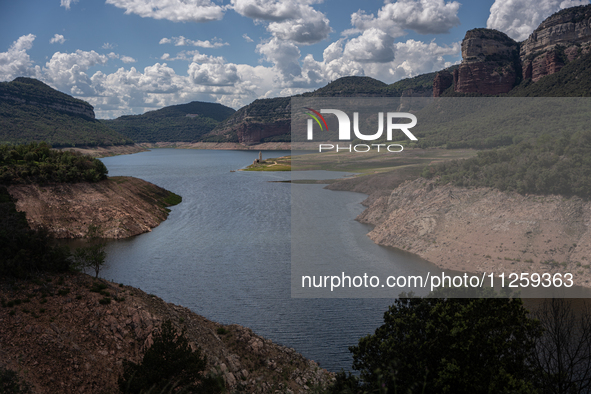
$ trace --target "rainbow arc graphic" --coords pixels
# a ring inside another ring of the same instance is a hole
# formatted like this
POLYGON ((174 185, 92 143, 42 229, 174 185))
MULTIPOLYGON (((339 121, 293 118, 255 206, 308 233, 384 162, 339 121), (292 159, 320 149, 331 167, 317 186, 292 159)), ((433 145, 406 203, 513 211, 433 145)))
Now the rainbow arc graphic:
POLYGON ((327 132, 328 131, 328 127, 326 122, 323 116, 317 111, 311 108, 305 107, 305 109, 310 111, 313 113, 308 112, 307 115, 309 115, 317 122, 321 129, 322 132, 324 129, 322 124, 326 127, 327 132), (321 122, 320 120, 322 120, 322 123, 321 122))

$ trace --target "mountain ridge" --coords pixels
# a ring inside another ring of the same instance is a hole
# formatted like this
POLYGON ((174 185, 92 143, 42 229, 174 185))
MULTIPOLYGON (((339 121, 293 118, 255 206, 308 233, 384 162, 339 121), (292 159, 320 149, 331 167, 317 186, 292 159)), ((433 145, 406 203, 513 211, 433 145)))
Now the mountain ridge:
POLYGON ((0 143, 16 144, 45 141, 55 147, 76 146, 102 146, 123 145, 133 143, 129 139, 107 127, 95 119, 94 108, 88 103, 56 90, 36 79, 23 77, 19 77, 10 82, 0 82, 0 143))
POLYGON ((189 103, 169 106, 156 110, 137 115, 127 115, 111 120, 100 120, 104 124, 138 143, 175 142, 197 142, 206 134, 213 130, 217 124, 233 114, 235 110, 218 103, 213 103, 194 101, 189 103))

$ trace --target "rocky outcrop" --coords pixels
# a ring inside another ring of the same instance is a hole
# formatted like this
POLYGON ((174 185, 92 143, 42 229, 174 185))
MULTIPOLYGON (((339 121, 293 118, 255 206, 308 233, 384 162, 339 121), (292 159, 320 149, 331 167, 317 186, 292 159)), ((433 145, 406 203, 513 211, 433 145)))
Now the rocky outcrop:
MULTIPOLYGON (((459 68, 454 71, 454 91, 462 93, 477 93, 493 95, 509 92, 516 83, 519 67, 518 57, 519 45, 505 34, 495 30, 487 29, 474 29, 467 32, 462 44, 462 62, 459 68)), ((442 78, 446 78, 445 74, 442 78)))
POLYGON ((575 285, 591 287, 591 202, 586 202, 576 197, 568 199, 558 196, 525 196, 489 188, 468 189, 448 185, 438 186, 433 182, 420 178, 405 183, 392 191, 390 195, 377 198, 357 219, 361 222, 374 225, 369 237, 380 245, 395 247, 414 253, 442 268, 468 272, 542 273, 550 272, 573 273, 575 285))
POLYGON ((35 79, 23 77, 19 77, 13 81, 0 84, 0 100, 6 100, 14 103, 30 105, 50 108, 58 111, 80 116, 90 119, 95 119, 94 109, 91 105, 84 101, 76 99, 68 95, 54 90, 50 87, 42 82, 35 79))
POLYGON ((255 100, 254 102, 240 109, 231 116, 219 124, 208 136, 226 136, 228 137, 237 136, 239 144, 248 145, 254 145, 262 142, 265 138, 282 135, 289 135, 291 130, 291 108, 290 97, 281 97, 283 98, 263 99, 255 100))
POLYGON ((246 145, 252 145, 262 143, 265 138, 287 134, 289 134, 291 130, 291 119, 278 119, 270 123, 266 123, 246 120, 235 127, 235 129, 240 143, 246 145))
POLYGON ((544 76, 559 72, 566 63, 574 60, 583 54, 589 52, 591 41, 591 6, 582 6, 565 9, 546 19, 521 45, 520 52, 524 79, 531 79, 535 82, 544 76))
POLYGON ((433 84, 433 97, 440 97, 441 94, 450 87, 454 85, 454 75, 446 70, 440 72, 435 76, 433 84))
POLYGON ((239 325, 223 326, 194 313, 187 308, 165 302, 154 295, 149 295, 138 289, 101 280, 97 281, 83 274, 48 276, 16 285, 5 280, 0 282, 0 296, 3 306, 0 310, 0 367, 19 372, 20 378, 33 387, 33 392, 41 394, 72 393, 119 393, 117 381, 123 370, 123 361, 139 362, 144 352, 153 342, 153 338, 164 321, 170 320, 177 331, 184 331, 192 349, 200 348, 207 361, 207 370, 223 378, 228 392, 267 393, 304 393, 313 388, 325 388, 334 379, 334 375, 321 368, 314 361, 308 360, 291 348, 276 344, 239 325))
POLYGON ((591 50, 591 5, 564 9, 548 18, 523 42, 519 44, 501 32, 488 29, 476 29, 468 31, 462 43, 462 62, 458 70, 454 71, 453 78, 445 71, 439 72, 435 78, 433 88, 433 95, 438 98, 453 82, 454 92, 494 95, 509 92, 521 79, 536 82, 545 76, 559 72, 565 64, 578 58, 591 50))
POLYGON ((80 238, 85 236, 89 225, 99 225, 103 232, 103 237, 119 239, 148 232, 167 218, 166 199, 172 194, 168 191, 141 179, 129 177, 114 177, 95 183, 66 183, 42 185, 10 185, 7 190, 16 201, 17 210, 25 213, 31 228, 45 227, 55 238, 80 238))

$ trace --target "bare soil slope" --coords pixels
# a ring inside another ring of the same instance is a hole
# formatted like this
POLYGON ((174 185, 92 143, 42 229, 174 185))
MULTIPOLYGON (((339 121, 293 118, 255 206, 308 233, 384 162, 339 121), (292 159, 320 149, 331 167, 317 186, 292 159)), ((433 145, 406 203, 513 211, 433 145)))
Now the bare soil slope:
POLYGON ((43 185, 10 185, 7 190, 17 201, 16 206, 17 210, 26 212, 27 220, 32 228, 46 227, 57 238, 75 238, 84 237, 90 224, 101 226, 105 238, 123 238, 147 232, 161 223, 168 215, 166 199, 172 194, 168 191, 141 179, 129 177, 112 177, 107 180, 94 183, 67 183, 43 185))
POLYGON ((447 185, 437 186, 431 181, 420 178, 413 181, 407 181, 386 196, 378 197, 357 219, 363 223, 373 224, 375 228, 367 235, 376 243, 409 251, 443 268, 471 272, 518 272, 540 273, 551 272, 573 273, 575 285, 591 286, 591 203, 575 197, 519 195, 515 193, 506 193, 490 188, 461 188, 447 185))
POLYGON ((136 288, 115 284, 104 280, 97 281, 84 274, 39 277, 32 282, 16 282, 0 281, 0 299, 3 305, 0 309, 0 367, 17 371, 21 379, 33 386, 33 392, 42 394, 69 393, 118 393, 117 380, 122 372, 122 361, 127 360, 139 362, 145 349, 151 345, 154 333, 164 321, 170 320, 178 331, 184 329, 192 347, 200 347, 207 358, 209 370, 221 375, 229 392, 265 393, 282 392, 303 393, 314 387, 323 387, 335 377, 314 362, 306 359, 294 350, 274 343, 253 333, 250 329, 238 325, 222 326, 192 312, 187 308, 165 302, 136 288), (99 289, 94 283, 103 285, 102 294, 90 290, 99 289))

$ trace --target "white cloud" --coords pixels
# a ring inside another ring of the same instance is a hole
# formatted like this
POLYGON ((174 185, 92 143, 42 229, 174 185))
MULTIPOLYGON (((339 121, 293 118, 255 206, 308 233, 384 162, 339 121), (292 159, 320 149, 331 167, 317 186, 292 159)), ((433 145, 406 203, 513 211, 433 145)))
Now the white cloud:
POLYGON ((188 73, 191 80, 194 84, 200 85, 223 86, 232 86, 239 81, 236 65, 232 64, 217 64, 209 63, 205 64, 191 63, 189 66, 188 73))
POLYGON ((295 77, 301 75, 301 68, 298 61, 300 57, 300 52, 298 47, 292 43, 274 38, 265 43, 258 44, 256 48, 257 52, 262 54, 267 61, 274 64, 274 66, 278 72, 282 75, 284 79, 290 80, 295 77))
POLYGON ((32 76, 37 72, 31 68, 33 62, 31 60, 27 52, 33 45, 36 36, 32 34, 27 34, 29 35, 22 36, 10 46, 7 52, 0 52, 0 80, 4 81, 11 80, 19 76, 32 76))
POLYGON ((336 60, 342 57, 343 53, 343 39, 341 39, 337 41, 330 44, 323 52, 323 58, 325 63, 329 63, 334 60, 336 60))
POLYGON ((453 65, 452 62, 445 60, 444 56, 451 57, 460 57, 461 47, 460 42, 456 42, 449 46, 439 46, 434 42, 426 43, 410 39, 405 42, 395 43, 395 52, 396 56, 393 62, 389 66, 388 72, 392 81, 395 81, 404 78, 413 77, 422 74, 440 70, 453 65))
POLYGON ((257 20, 273 21, 278 22, 300 17, 300 11, 301 7, 310 4, 316 3, 321 1, 291 0, 231 0, 231 3, 235 11, 244 16, 257 20))
POLYGON ((115 48, 117 45, 109 43, 104 43, 101 48, 106 50, 115 48))
POLYGON ((232 4, 235 11, 244 16, 251 18, 257 22, 264 21, 267 25, 267 29, 273 36, 283 40, 305 45, 313 44, 327 38, 332 30, 329 25, 329 21, 324 14, 316 10, 309 5, 321 2, 316 0, 232 0, 232 4))
POLYGON ((444 0, 399 0, 393 3, 386 3, 378 12, 377 18, 372 14, 367 14, 361 10, 351 15, 351 23, 358 31, 362 31, 373 28, 377 28, 382 30, 394 37, 398 37, 404 34, 404 30, 412 30, 420 34, 435 34, 448 33, 450 29, 461 24, 457 15, 460 5, 457 1, 444 2, 444 0))
POLYGON ((201 40, 194 40, 188 39, 183 36, 167 38, 162 38, 159 42, 159 44, 167 44, 174 43, 175 46, 193 46, 205 48, 216 48, 224 46, 229 44, 226 42, 221 42, 219 39, 215 38, 212 41, 208 40, 203 41, 201 40))
POLYGON ((128 64, 129 63, 133 63, 137 61, 133 58, 129 56, 121 56, 120 60, 124 63, 128 64))
POLYGON ((255 41, 251 38, 245 33, 241 36, 248 42, 252 42, 255 41))
POLYGON ((61 0, 61 2, 60 6, 64 7, 69 10, 71 5, 78 2, 78 0, 61 0))
POLYGON ((164 19, 176 22, 205 22, 223 19, 225 8, 216 4, 209 0, 106 0, 106 4, 111 4, 119 8, 125 9, 125 14, 136 14, 142 17, 148 17, 156 19, 164 19))
POLYGON ((113 52, 110 52, 107 56, 111 59, 119 59, 124 63, 133 63, 137 61, 133 58, 129 56, 120 55, 113 52))
POLYGON ((299 16, 295 19, 290 19, 278 22, 273 22, 268 25, 267 30, 280 39, 295 42, 299 44, 313 44, 327 38, 332 30, 329 25, 329 21, 322 13, 315 10, 309 6, 302 6, 299 11, 299 16))
POLYGON ((580 5, 590 4, 588 0, 537 0, 534 6, 530 0, 495 0, 490 10, 490 15, 487 21, 487 28, 496 29, 505 33, 512 38, 518 41, 525 40, 538 26, 541 22, 554 13, 562 9, 580 5))
MULTIPOLYGON (((460 42, 456 42, 449 46, 440 46, 434 42, 427 43, 410 39, 405 42, 400 42, 392 44, 393 59, 387 62, 370 61, 361 53, 361 60, 357 49, 361 48, 358 41, 352 40, 346 43, 344 37, 328 46, 324 51, 323 60, 320 64, 326 82, 345 76, 358 75, 370 76, 386 83, 391 83, 404 78, 412 77, 422 74, 440 70, 450 66, 454 63, 459 61, 461 47, 460 42)), ((372 55, 379 59, 380 49, 372 55)), ((367 40, 376 39, 375 35, 367 40)), ((378 39, 375 44, 380 44, 378 39)), ((378 45, 373 45, 376 50, 378 45)))
POLYGON ((55 34, 53 38, 50 39, 50 44, 59 43, 59 44, 63 44, 65 41, 65 40, 64 36, 59 34, 55 34))
POLYGON ((218 56, 213 56, 202 54, 197 50, 193 50, 191 51, 181 51, 177 53, 175 57, 171 57, 170 53, 164 53, 160 59, 170 61, 180 60, 199 63, 216 63, 221 64, 225 63, 224 57, 218 56))
POLYGON ((41 70, 42 74, 43 80, 49 83, 60 90, 79 96, 86 95, 91 95, 94 93, 90 87, 90 80, 86 72, 91 66, 107 64, 108 56, 99 54, 94 51, 86 51, 78 50, 73 53, 66 53, 56 52, 41 70))
POLYGON ((394 58, 394 39, 389 35, 381 30, 372 27, 371 29, 365 30, 361 36, 352 39, 345 45, 344 52, 345 56, 355 61, 362 63, 384 63, 392 61, 394 58))

